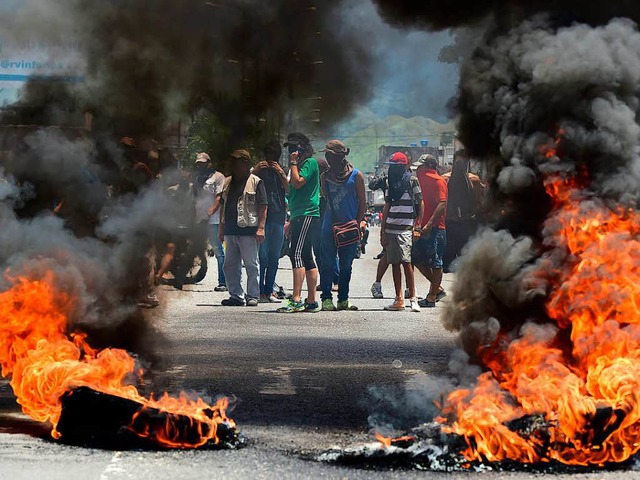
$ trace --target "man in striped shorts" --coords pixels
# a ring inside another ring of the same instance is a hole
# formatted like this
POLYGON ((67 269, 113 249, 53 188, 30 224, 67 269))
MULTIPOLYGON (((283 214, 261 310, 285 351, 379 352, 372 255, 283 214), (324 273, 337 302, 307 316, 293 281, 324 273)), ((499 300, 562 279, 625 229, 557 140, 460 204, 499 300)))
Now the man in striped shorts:
POLYGON ((320 200, 320 173, 318 163, 312 156, 313 150, 309 139, 301 133, 291 133, 285 144, 290 154, 290 184, 289 197, 291 246, 290 251, 293 273, 293 292, 288 304, 276 310, 281 313, 318 312, 322 309, 316 299, 316 289, 318 282, 318 269, 314 260, 312 250, 314 239, 319 236, 320 200), (306 301, 302 302, 302 287, 306 277, 308 293, 306 301))
POLYGON ((391 311, 404 311, 405 303, 402 282, 402 270, 404 270, 407 288, 410 293, 411 310, 415 312, 421 311, 416 296, 414 271, 411 262, 411 255, 413 240, 419 238, 423 213, 422 195, 419 183, 416 177, 412 176, 407 156, 403 153, 397 152, 390 158, 387 186, 385 194, 384 221, 381 231, 381 242, 386 251, 387 259, 392 268, 395 291, 395 302, 384 309, 391 311))

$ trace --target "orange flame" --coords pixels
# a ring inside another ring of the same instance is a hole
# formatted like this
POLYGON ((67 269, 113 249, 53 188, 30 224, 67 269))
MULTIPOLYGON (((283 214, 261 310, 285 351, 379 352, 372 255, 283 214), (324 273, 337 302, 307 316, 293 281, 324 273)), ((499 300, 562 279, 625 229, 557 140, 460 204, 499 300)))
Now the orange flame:
POLYGON ((470 460, 497 461, 511 459, 527 463, 553 460, 576 465, 597 465, 624 461, 640 450, 640 213, 627 209, 610 210, 602 200, 586 199, 580 180, 554 177, 546 179, 546 190, 554 202, 554 210, 545 225, 546 245, 552 249, 541 265, 548 268, 539 272, 551 284, 546 311, 555 324, 537 325, 527 324, 520 333, 520 338, 508 344, 499 342, 478 352, 489 371, 481 375, 473 390, 460 390, 452 392, 443 405, 441 418, 445 431, 462 435, 469 446, 463 453, 470 460), (508 427, 508 423, 529 415, 539 415, 547 422, 543 433, 519 434, 508 427), (559 258, 563 265, 562 270, 556 267, 559 258))
POLYGON ((399 437, 391 437, 385 436, 379 433, 375 433, 376 440, 380 443, 383 448, 388 448, 393 446, 397 446, 398 444, 407 443, 411 443, 416 441, 416 437, 410 435, 399 437))
POLYGON ((376 433, 376 439, 383 447, 387 448, 392 446, 392 438, 390 437, 384 436, 378 433, 376 433))
POLYGON ((144 373, 136 365, 135 359, 124 350, 114 349, 94 350, 85 342, 86 335, 79 333, 67 334, 68 320, 75 301, 64 293, 54 289, 54 275, 47 275, 43 280, 16 279, 12 288, 0 294, 0 364, 3 377, 11 376, 10 384, 24 413, 39 422, 50 422, 53 426, 52 437, 61 438, 56 428, 61 415, 61 398, 68 390, 83 386, 138 402, 145 408, 154 408, 169 414, 163 428, 146 429, 144 425, 134 425, 135 416, 129 429, 141 436, 147 437, 168 448, 194 448, 211 441, 217 444, 219 440, 216 436, 217 426, 223 422, 234 423, 226 417, 227 399, 221 399, 212 407, 201 399, 191 400, 183 394, 176 398, 165 393, 159 400, 143 398, 132 383, 144 373), (187 442, 177 437, 171 421, 178 415, 185 415, 199 424, 201 437, 187 442))

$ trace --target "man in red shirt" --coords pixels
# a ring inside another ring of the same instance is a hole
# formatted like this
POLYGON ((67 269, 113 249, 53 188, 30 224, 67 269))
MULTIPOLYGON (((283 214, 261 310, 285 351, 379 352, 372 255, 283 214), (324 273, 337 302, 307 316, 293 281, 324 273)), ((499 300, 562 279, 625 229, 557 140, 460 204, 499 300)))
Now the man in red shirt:
POLYGON ((418 167, 416 174, 423 194, 424 212, 420 239, 414 243, 412 254, 412 263, 430 281, 430 289, 426 298, 418 303, 422 307, 431 308, 435 307, 437 301, 446 295, 441 286, 443 271, 443 256, 446 243, 446 230, 445 219, 447 199, 447 182, 436 172, 437 161, 433 155, 422 155, 417 163, 418 167))

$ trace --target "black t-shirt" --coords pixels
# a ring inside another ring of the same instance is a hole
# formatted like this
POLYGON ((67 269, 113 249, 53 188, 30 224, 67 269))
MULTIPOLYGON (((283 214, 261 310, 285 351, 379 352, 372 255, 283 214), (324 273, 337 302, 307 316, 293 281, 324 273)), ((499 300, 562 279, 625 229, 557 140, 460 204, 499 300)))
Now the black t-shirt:
MULTIPOLYGON (((239 197, 243 194, 247 179, 237 181, 232 181, 229 187, 229 191, 224 211, 224 223, 225 221, 224 231, 225 235, 251 236, 255 236, 257 232, 257 227, 248 227, 242 228, 237 226, 237 204, 239 197)), ((256 201, 258 205, 268 205, 264 181, 260 181, 257 186, 256 193, 256 201)))
POLYGON ((272 168, 264 168, 257 174, 263 181, 265 188, 268 201, 268 207, 267 222, 274 223, 284 224, 286 219, 286 203, 285 199, 286 193, 279 174, 272 168))

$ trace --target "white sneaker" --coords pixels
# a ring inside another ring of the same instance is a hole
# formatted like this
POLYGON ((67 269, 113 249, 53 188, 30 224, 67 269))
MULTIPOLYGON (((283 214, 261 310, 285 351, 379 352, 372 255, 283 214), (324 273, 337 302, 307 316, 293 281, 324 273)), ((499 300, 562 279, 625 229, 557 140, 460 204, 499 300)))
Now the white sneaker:
POLYGON ((373 296, 373 298, 377 299, 381 299, 385 297, 384 296, 382 290, 382 286, 380 282, 374 282, 371 288, 371 292, 373 296))
POLYGON ((271 303, 279 304, 283 302, 274 294, 272 294, 272 295, 268 297, 268 302, 271 303))
POLYGON ((413 298, 410 300, 411 310, 413 312, 421 312, 421 307, 419 306, 417 298, 413 298))

